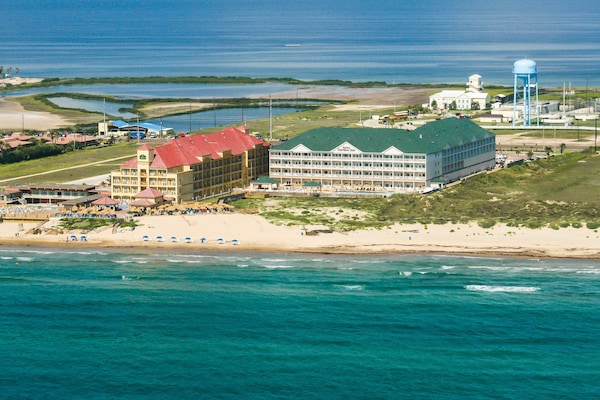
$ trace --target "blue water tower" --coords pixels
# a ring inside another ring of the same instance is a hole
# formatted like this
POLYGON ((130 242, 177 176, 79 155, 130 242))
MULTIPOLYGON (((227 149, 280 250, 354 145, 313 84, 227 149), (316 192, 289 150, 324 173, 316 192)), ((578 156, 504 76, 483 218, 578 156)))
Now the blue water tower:
POLYGON ((514 106, 513 113, 513 126, 516 126, 517 108, 518 97, 522 92, 523 110, 523 126, 531 126, 531 93, 535 87, 535 112, 537 117, 537 125, 539 125, 538 88, 538 81, 537 66, 534 61, 527 59, 523 59, 515 62, 513 66, 514 82, 514 93, 513 102, 514 106))

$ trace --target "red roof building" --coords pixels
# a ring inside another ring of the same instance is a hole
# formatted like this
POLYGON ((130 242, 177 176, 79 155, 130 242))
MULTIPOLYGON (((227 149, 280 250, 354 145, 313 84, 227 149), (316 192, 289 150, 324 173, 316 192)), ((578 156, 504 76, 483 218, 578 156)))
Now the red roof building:
POLYGON ((112 198, 129 202, 133 201, 135 195, 149 188, 158 191, 171 198, 177 203, 212 197, 229 192, 234 188, 239 188, 249 185, 252 180, 268 172, 268 143, 248 134, 243 130, 230 127, 218 132, 174 138, 163 145, 154 147, 144 144, 138 148, 136 157, 121 165, 120 170, 111 172, 112 198))

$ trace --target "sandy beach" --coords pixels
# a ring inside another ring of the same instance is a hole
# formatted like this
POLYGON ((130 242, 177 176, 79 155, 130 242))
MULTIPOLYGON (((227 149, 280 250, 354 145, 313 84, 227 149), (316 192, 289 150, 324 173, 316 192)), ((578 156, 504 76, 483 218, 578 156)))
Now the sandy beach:
MULTIPOLYGON (((47 112, 38 112, 25 110, 22 105, 15 101, 11 101, 4 98, 0 98, 0 129, 5 130, 12 130, 16 131, 27 130, 47 130, 69 125, 69 122, 62 118, 58 115, 47 112)), ((0 88, 8 84, 15 86, 40 82, 42 78, 33 78, 12 77, 0 79, 0 88)))
POLYGON ((68 121, 55 114, 47 112, 26 111, 21 104, 15 101, 11 101, 0 97, 0 129, 5 130, 13 131, 32 130, 42 130, 55 129, 64 126, 71 125, 68 121))
POLYGON ((51 219, 42 226, 42 234, 34 234, 30 231, 40 224, 32 222, 5 222, 0 224, 0 245, 11 246, 65 246, 73 249, 84 247, 127 249, 131 251, 244 251, 267 252, 294 252, 340 254, 390 254, 399 253, 460 254, 491 256, 509 256, 594 259, 600 259, 600 233, 587 228, 539 229, 516 228, 499 225, 487 229, 481 228, 475 224, 415 225, 395 225, 385 229, 310 234, 321 227, 305 227, 306 231, 297 226, 275 226, 260 216, 237 213, 214 213, 216 214, 148 216, 138 217, 140 225, 132 230, 128 228, 113 232, 110 228, 87 232, 74 231, 51 234, 51 229, 59 219, 51 219), (73 241, 66 240, 73 234, 79 240, 73 241), (81 242, 81 235, 85 235, 87 241, 81 242), (164 241, 157 241, 157 236, 162 236, 164 241), (207 243, 201 243, 201 238, 205 238, 207 243), (190 237, 191 243, 186 242, 186 237, 190 237))

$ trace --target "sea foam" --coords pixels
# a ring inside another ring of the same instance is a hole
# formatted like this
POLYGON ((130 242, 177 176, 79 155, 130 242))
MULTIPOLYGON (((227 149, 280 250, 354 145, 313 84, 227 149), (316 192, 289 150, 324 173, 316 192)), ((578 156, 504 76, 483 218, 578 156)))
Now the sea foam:
POLYGON ((482 285, 466 285, 464 289, 472 291, 497 292, 516 292, 527 293, 539 291, 540 289, 539 287, 523 286, 504 286, 482 285))

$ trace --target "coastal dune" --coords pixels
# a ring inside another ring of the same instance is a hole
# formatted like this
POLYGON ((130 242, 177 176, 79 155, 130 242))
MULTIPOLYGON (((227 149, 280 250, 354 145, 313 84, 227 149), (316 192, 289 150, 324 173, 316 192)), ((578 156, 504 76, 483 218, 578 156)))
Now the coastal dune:
POLYGON ((304 252, 308 253, 357 254, 429 253, 595 259, 600 259, 600 234, 595 230, 569 227, 558 230, 547 228, 534 229, 510 227, 500 224, 490 228, 482 228, 474 224, 448 224, 442 225, 398 224, 379 230, 373 229, 344 232, 328 231, 325 227, 311 226, 280 226, 272 224, 261 216, 236 213, 216 213, 214 214, 189 215, 144 216, 137 218, 139 225, 135 228, 112 229, 108 228, 88 232, 72 231, 59 233, 51 227, 59 221, 55 218, 41 226, 41 233, 34 234, 33 229, 39 224, 28 222, 5 222, 0 225, 0 244, 18 246, 66 246, 70 248, 87 247, 129 249, 142 252, 164 250, 201 251, 304 252), (74 235, 78 241, 69 240, 74 235))

